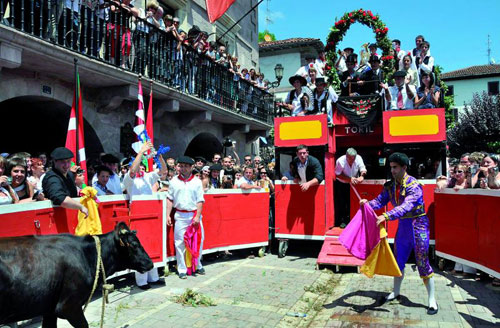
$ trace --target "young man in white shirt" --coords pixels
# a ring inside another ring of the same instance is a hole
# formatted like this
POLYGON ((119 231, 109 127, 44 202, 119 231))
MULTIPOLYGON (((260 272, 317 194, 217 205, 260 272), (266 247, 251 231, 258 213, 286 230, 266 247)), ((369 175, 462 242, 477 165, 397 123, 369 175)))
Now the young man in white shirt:
POLYGON ((236 181, 236 187, 244 190, 257 189, 261 189, 261 188, 258 184, 257 186, 253 180, 254 169, 252 167, 248 166, 244 169, 244 173, 242 177, 236 181))
POLYGON ((395 85, 390 87, 386 84, 382 83, 380 85, 384 90, 385 97, 387 105, 387 110, 392 110, 413 109, 416 90, 414 86, 409 84, 410 82, 410 78, 405 71, 397 71, 393 76, 395 81, 395 85))
POLYGON ((192 174, 192 169, 194 164, 194 160, 187 156, 180 156, 177 161, 179 170, 179 174, 170 180, 169 188, 167 198, 167 225, 172 226, 171 212, 175 207, 176 211, 174 218, 175 222, 174 233, 174 242, 176 251, 177 267, 179 278, 183 279, 187 279, 187 269, 185 260, 186 248, 184 241, 184 236, 187 229, 190 225, 200 225, 202 237, 199 252, 198 264, 195 273, 204 275, 205 271, 201 263, 201 258, 204 234, 201 216, 204 200, 204 193, 201 180, 196 177, 192 174))
POLYGON ((97 196, 112 195, 114 193, 107 188, 107 184, 109 181, 109 179, 112 174, 112 172, 108 167, 104 166, 100 166, 96 168, 96 173, 97 179, 96 181, 92 183, 92 187, 94 187, 97 191, 97 196))
MULTIPOLYGON (((167 166, 161 155, 159 156, 161 165, 160 174, 154 171, 147 173, 145 171, 145 167, 141 164, 143 159, 143 155, 147 153, 153 146, 151 142, 145 142, 133 162, 129 171, 125 176, 123 182, 131 201, 133 201, 135 195, 153 195, 153 185, 160 179, 160 175, 164 174, 167 169, 167 166)), ((150 288, 150 284, 164 284, 164 280, 159 279, 157 268, 155 267, 148 272, 142 273, 136 272, 135 275, 136 283, 139 288, 146 290, 150 288)))
POLYGON ((335 189, 334 199, 335 201, 336 226, 343 228, 350 222, 350 184, 355 185, 364 182, 364 177, 367 173, 367 171, 362 158, 359 156, 354 148, 349 148, 345 154, 337 159, 335 169, 336 180, 334 185, 335 189))
MULTIPOLYGON (((117 172, 119 162, 118 158, 111 154, 106 154, 101 157, 101 161, 102 161, 104 166, 105 166, 109 169, 111 173, 108 181, 105 187, 114 194, 123 194, 122 188, 120 182, 120 178, 117 172)), ((92 179, 92 186, 98 181, 97 172, 92 179)))

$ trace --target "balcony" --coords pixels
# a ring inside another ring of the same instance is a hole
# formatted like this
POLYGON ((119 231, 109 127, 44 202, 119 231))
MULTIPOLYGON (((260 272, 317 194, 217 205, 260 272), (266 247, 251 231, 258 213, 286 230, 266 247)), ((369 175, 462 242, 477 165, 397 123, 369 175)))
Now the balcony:
MULTIPOLYGON (((79 58, 80 76, 83 87, 92 89, 86 95, 93 95, 98 104, 98 110, 111 111, 121 103, 118 99, 134 100, 137 94, 137 77, 140 73, 146 80, 151 80, 155 98, 155 106, 163 105, 161 110, 171 112, 184 112, 190 120, 203 116, 202 120, 218 122, 227 125, 229 129, 260 133, 271 128, 274 102, 271 94, 240 78, 224 66, 184 44, 179 48, 172 34, 159 29, 145 21, 121 11, 108 16, 101 8, 89 8, 84 4, 79 12, 57 7, 60 1, 52 0, 0 0, 0 66, 9 69, 17 69, 47 76, 70 83, 74 81, 73 58, 79 58)), ((149 89, 149 84, 143 81, 144 88, 149 89)))

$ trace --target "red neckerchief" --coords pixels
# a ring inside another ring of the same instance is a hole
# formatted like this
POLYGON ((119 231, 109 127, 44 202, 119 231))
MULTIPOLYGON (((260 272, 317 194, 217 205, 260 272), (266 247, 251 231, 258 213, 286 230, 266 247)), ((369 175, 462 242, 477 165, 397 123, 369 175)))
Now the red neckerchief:
POLYGON ((192 180, 195 177, 192 173, 187 179, 182 177, 182 174, 179 174, 178 177, 178 179, 184 182, 185 183, 186 183, 192 180))
POLYGON ((143 178, 144 176, 144 171, 140 170, 140 171, 136 173, 136 178, 143 178))

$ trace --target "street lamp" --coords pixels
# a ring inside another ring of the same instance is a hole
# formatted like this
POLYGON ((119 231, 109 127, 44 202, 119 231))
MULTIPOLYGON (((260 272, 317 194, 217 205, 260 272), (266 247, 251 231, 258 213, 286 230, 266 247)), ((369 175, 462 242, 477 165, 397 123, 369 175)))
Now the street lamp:
POLYGON ((277 81, 273 82, 272 82, 268 85, 272 88, 275 88, 279 86, 280 84, 280 82, 283 77, 283 73, 284 67, 279 63, 277 64, 276 65, 274 69, 277 81))

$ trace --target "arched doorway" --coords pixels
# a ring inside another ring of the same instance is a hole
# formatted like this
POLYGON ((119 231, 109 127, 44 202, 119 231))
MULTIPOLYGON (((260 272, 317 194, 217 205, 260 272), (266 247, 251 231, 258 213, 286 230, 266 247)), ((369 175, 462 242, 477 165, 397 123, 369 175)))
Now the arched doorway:
MULTIPOLYGON (((41 152, 50 153, 55 147, 64 146, 67 132, 70 112, 71 107, 57 100, 41 97, 27 96, 25 97, 18 97, 9 99, 0 103, 1 120, 4 124, 2 127, 2 133, 4 137, 0 139, 0 151, 10 153, 25 151, 30 153, 34 156, 41 152)), ((103 152, 103 147, 93 127, 84 119, 85 145, 87 158, 98 157, 99 153, 103 152)))
POLYGON ((220 141, 213 134, 207 133, 200 133, 192 139, 185 151, 185 155, 191 157, 202 156, 209 161, 212 159, 214 153, 222 153, 223 147, 220 141))

